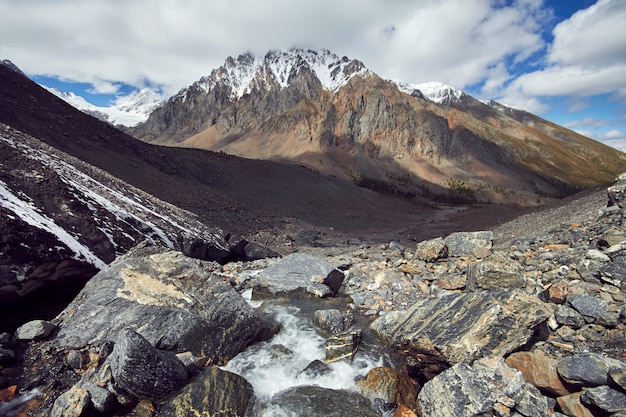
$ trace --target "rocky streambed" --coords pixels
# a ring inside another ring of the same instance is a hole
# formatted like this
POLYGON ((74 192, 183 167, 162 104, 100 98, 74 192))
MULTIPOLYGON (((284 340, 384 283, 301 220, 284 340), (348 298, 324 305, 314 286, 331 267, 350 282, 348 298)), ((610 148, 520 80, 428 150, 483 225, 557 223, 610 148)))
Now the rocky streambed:
POLYGON ((40 416, 130 415, 135 416, 501 416, 626 416, 626 178, 624 174, 608 191, 607 206, 578 223, 559 224, 540 234, 498 242, 491 231, 455 233, 407 247, 393 241, 382 245, 318 248, 282 257, 222 265, 186 257, 182 253, 147 244, 139 245, 92 278, 72 303, 55 320, 28 322, 13 335, 0 336, 1 381, 0 414, 40 416))

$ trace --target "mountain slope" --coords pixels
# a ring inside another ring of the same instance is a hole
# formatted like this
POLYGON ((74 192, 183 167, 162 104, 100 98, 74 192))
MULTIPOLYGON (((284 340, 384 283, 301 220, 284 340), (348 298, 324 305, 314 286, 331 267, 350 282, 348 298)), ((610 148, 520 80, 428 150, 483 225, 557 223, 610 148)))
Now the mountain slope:
POLYGON ((261 59, 246 55, 227 59, 224 65, 169 99, 154 111, 146 122, 130 130, 133 135, 147 142, 179 146, 203 148, 256 159, 270 159, 303 164, 326 174, 362 182, 371 182, 409 194, 421 194, 427 197, 446 190, 450 192, 461 191, 481 201, 535 203, 543 197, 561 197, 583 188, 610 181, 626 168, 626 156, 606 146, 534 116, 518 119, 519 113, 501 112, 451 87, 435 83, 414 85, 384 80, 365 68, 359 61, 340 58, 327 51, 293 50, 286 52, 270 52, 261 59))

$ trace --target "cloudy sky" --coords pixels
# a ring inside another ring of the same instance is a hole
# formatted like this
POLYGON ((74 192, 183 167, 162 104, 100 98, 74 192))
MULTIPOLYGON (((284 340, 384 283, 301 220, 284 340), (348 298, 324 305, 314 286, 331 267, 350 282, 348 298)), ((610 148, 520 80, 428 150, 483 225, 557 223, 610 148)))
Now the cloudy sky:
POLYGON ((522 108, 620 149, 626 149, 626 0, 616 0, 229 0, 0 0, 0 59, 9 59, 39 83, 82 95, 94 104, 104 105, 135 89, 147 86, 158 89, 168 96, 189 85, 224 63, 226 57, 248 52, 262 55, 270 50, 297 47, 327 49, 338 55, 361 60, 369 68, 385 78, 413 82, 440 81, 464 90, 479 99, 491 99, 522 108))

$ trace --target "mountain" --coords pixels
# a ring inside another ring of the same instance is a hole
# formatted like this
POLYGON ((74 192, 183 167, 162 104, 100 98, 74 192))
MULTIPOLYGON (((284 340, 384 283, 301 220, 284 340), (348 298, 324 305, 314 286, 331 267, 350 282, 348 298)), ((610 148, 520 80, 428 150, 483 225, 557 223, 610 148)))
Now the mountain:
POLYGON ((114 104, 105 107, 94 105, 88 102, 82 97, 70 92, 62 92, 55 88, 50 88, 42 86, 53 94, 67 102, 76 108, 99 119, 110 123, 114 125, 121 125, 131 127, 145 121, 153 110, 161 103, 162 99, 159 94, 148 88, 135 91, 128 95, 119 97, 114 104))
POLYGON ((170 98, 154 110, 145 122, 128 131, 145 142, 175 146, 201 148, 256 159, 267 159, 304 165, 324 174, 353 180, 360 184, 401 194, 435 198, 442 195, 459 197, 458 201, 508 202, 533 204, 612 180, 626 168, 626 156, 618 151, 526 112, 499 105, 488 105, 452 87, 437 83, 413 84, 382 79, 359 61, 337 56, 328 51, 294 49, 289 51, 271 51, 261 58, 246 54, 233 58, 229 57, 222 66, 170 98))

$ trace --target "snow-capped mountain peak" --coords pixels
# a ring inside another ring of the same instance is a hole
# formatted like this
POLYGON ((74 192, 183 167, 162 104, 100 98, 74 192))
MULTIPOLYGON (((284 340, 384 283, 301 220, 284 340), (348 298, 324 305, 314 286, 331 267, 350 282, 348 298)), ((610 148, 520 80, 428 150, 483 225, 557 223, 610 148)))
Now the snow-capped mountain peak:
POLYGON ((47 90, 76 108, 97 118, 115 125, 122 125, 130 127, 134 126, 145 121, 149 115, 162 101, 162 97, 154 91, 148 88, 135 91, 126 96, 121 96, 117 98, 113 104, 106 107, 93 105, 87 101, 82 97, 70 92, 63 92, 55 88, 51 88, 43 86, 47 90))
POLYGON ((408 94, 415 94, 416 89, 427 99, 438 104, 448 104, 459 101, 465 94, 464 92, 446 84, 439 82, 429 82, 413 84, 400 81, 393 81, 400 90, 408 94))
POLYGON ((215 70, 208 76, 202 78, 196 85, 207 91, 219 83, 227 85, 231 88, 231 98, 237 99, 248 93, 253 87, 256 79, 269 80, 273 81, 281 88, 287 88, 293 76, 304 70, 311 71, 320 81, 324 89, 335 92, 344 85, 355 75, 366 75, 371 73, 359 60, 351 60, 346 57, 341 58, 327 50, 293 49, 288 51, 271 51, 262 57, 256 57, 249 53, 240 55, 236 59, 229 56, 223 66, 215 70))

